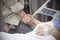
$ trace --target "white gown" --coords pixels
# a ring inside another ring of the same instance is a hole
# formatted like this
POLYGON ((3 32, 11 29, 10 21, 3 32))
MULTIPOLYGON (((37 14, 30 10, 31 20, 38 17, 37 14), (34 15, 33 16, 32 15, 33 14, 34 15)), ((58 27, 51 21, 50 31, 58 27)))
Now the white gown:
MULTIPOLYGON (((0 40, 55 40, 57 39, 53 36, 49 34, 49 35, 40 36, 36 34, 35 33, 36 30, 38 26, 36 26, 36 28, 32 31, 28 33, 24 34, 17 34, 19 33, 14 34, 10 34, 2 32, 0 32, 0 40)), ((44 27, 46 27, 46 25, 45 24, 46 24, 46 23, 42 23, 44 24, 40 24, 43 25, 45 25, 45 26, 44 27)), ((47 23, 48 24, 50 24, 52 27, 52 24, 50 23, 47 23)), ((45 32, 44 31, 44 33, 45 33, 45 32)))
POLYGON ((39 36, 37 35, 32 32, 30 32, 26 34, 10 34, 2 32, 0 32, 0 40, 57 40, 51 35, 43 36, 39 36))

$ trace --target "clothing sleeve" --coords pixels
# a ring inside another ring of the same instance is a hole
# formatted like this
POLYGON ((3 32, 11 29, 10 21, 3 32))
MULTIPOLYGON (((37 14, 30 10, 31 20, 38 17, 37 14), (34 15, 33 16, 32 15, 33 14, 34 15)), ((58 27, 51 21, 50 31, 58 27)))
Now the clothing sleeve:
POLYGON ((22 4, 18 2, 17 2, 12 6, 11 7, 11 11, 13 12, 17 12, 22 9, 24 8, 22 4))
POLYGON ((17 12, 25 7, 22 6, 25 5, 21 2, 17 0, 4 0, 5 5, 7 5, 7 7, 11 8, 12 13, 13 12, 17 12))

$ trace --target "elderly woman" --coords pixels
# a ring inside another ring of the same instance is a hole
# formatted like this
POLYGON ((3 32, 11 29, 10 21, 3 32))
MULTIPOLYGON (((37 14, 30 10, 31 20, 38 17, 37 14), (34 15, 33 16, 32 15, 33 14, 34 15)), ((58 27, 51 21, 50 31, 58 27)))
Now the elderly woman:
POLYGON ((21 18, 23 22, 27 23, 27 24, 35 24, 38 23, 34 30, 30 32, 25 34, 8 34, 8 33, 0 32, 1 35, 0 35, 0 40, 60 40, 60 23, 59 22, 60 22, 60 14, 53 20, 50 22, 41 23, 39 24, 39 22, 37 22, 37 20, 34 19, 34 21, 33 21, 33 19, 30 19, 30 17, 26 18, 29 19, 29 20, 26 21, 26 19, 23 18, 26 17, 27 15, 24 14, 24 15, 21 16, 21 13, 20 12, 25 13, 23 11, 19 11, 19 13, 18 14, 20 14, 21 18), (25 16, 24 15, 25 15, 25 16), (31 21, 32 20, 32 21, 31 21), (35 21, 35 22, 34 21, 35 21), (32 22, 32 23, 31 23, 32 22))

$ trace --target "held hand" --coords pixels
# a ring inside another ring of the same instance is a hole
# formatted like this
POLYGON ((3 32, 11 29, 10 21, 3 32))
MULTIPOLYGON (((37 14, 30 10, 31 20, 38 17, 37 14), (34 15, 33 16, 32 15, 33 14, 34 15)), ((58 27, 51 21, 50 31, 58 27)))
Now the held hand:
POLYGON ((28 14, 26 15, 21 19, 24 23, 29 24, 31 24, 33 22, 33 18, 29 15, 28 14))
POLYGON ((31 16, 27 14, 22 10, 21 9, 18 13, 22 21, 27 24, 31 22, 32 22, 33 18, 31 16))
POLYGON ((29 25, 32 26, 33 30, 34 29, 36 25, 42 23, 40 21, 32 17, 32 15, 28 14, 27 14, 22 10, 21 9, 18 13, 18 15, 19 15, 21 19, 24 23, 29 25))

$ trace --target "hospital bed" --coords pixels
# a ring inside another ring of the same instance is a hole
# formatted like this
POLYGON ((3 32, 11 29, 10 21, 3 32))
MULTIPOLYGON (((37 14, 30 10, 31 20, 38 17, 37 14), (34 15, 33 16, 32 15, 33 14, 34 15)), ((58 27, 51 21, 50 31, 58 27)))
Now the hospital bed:
POLYGON ((59 15, 60 11, 53 9, 47 7, 47 4, 52 0, 48 0, 36 11, 33 15, 33 17, 40 14, 48 16, 50 16, 54 19, 57 15, 58 13, 59 15))

